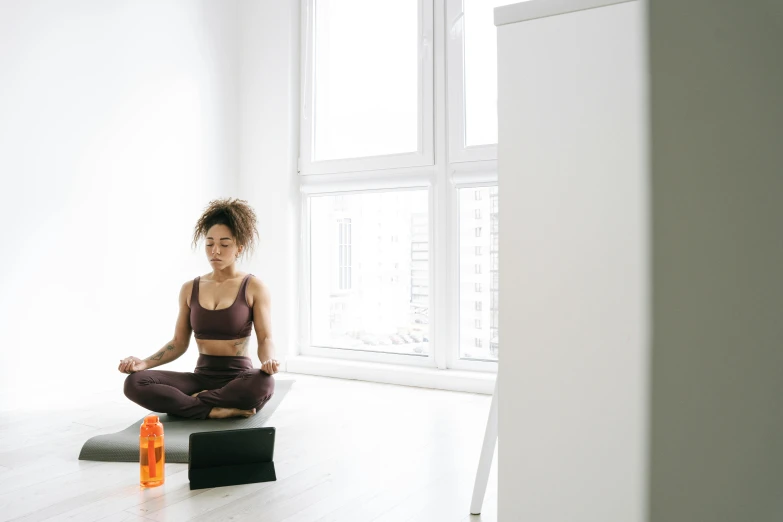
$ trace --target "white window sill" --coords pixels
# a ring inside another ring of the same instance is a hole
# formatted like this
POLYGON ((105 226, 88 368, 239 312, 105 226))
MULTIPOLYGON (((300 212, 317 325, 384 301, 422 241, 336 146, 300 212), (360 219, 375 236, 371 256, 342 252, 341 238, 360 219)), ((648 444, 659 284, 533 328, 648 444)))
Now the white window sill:
POLYGON ((496 373, 479 372, 449 369, 443 370, 373 362, 355 361, 299 355, 287 359, 285 372, 365 381, 472 393, 493 394, 496 377, 496 373))

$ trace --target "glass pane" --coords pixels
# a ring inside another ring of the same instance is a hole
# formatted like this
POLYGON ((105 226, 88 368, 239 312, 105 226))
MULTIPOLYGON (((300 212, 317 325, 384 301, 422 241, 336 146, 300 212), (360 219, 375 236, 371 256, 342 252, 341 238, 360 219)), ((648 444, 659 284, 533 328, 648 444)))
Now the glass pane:
POLYGON ((497 69, 496 28, 494 24, 494 8, 512 3, 510 0, 464 0, 464 47, 465 111, 465 147, 497 143, 497 69))
POLYGON ((460 359, 498 360, 498 290, 499 286, 498 267, 498 187, 481 187, 479 188, 464 188, 459 190, 460 260, 460 285, 459 289, 460 317, 460 359))
POLYGON ((316 0, 314 23, 314 118, 315 125, 313 154, 316 161, 416 152, 418 148, 418 0, 316 0))
POLYGON ((373 193, 311 197, 311 340, 313 346, 405 354, 429 355, 429 309, 430 305, 428 199, 427 189, 373 193))

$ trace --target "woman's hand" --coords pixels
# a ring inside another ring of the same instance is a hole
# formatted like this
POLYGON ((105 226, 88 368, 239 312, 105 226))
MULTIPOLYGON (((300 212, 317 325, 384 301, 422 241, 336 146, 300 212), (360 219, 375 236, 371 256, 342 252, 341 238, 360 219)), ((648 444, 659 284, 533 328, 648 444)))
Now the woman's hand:
POLYGON ((131 356, 121 360, 119 365, 118 370, 123 373, 134 373, 142 370, 147 369, 147 362, 140 359, 137 357, 131 356))
POLYGON ((270 359, 262 363, 261 370, 266 373, 270 375, 274 374, 278 372, 279 363, 276 359, 270 359))

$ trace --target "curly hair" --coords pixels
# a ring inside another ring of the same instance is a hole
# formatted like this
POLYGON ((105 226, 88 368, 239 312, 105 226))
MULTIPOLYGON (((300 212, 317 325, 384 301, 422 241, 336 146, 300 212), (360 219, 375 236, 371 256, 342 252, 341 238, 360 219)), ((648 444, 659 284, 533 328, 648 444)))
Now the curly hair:
POLYGON ((244 246, 241 256, 248 250, 254 249, 256 242, 254 238, 259 238, 256 226, 256 215, 254 211, 245 200, 227 198, 210 201, 195 226, 192 247, 196 247, 200 238, 205 237, 211 227, 217 224, 228 226, 236 240, 237 246, 244 246))

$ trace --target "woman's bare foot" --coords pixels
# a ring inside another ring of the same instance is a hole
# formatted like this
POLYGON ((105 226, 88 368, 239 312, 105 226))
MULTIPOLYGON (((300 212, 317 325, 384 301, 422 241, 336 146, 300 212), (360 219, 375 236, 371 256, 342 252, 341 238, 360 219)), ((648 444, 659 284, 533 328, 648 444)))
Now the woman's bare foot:
POLYGON ((203 390, 198 392, 197 392, 193 394, 190 395, 193 397, 195 397, 201 393, 208 391, 209 390, 203 390))
POLYGON ((241 416, 246 418, 251 416, 256 413, 255 407, 250 410, 244 410, 235 408, 231 408, 213 407, 209 413, 208 418, 227 418, 241 416))

